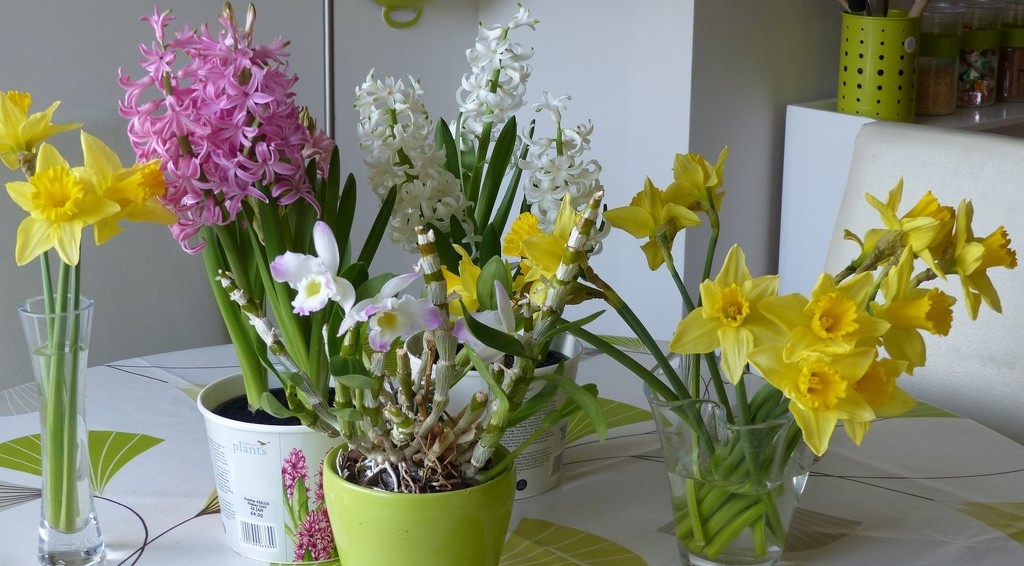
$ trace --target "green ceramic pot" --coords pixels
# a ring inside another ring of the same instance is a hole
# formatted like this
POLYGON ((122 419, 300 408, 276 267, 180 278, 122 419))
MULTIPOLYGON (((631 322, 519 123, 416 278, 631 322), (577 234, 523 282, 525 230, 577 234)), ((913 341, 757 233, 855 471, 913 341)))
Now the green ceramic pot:
MULTIPOLYGON (((442 493, 420 494, 401 494, 363 488, 342 479, 336 469, 339 446, 330 452, 324 461, 324 494, 341 564, 364 566, 389 566, 401 564, 415 564, 419 566, 498 566, 510 520, 515 490, 515 474, 513 466, 492 481, 472 488, 442 493)), ((501 448, 495 457, 508 457, 508 452, 501 448)))

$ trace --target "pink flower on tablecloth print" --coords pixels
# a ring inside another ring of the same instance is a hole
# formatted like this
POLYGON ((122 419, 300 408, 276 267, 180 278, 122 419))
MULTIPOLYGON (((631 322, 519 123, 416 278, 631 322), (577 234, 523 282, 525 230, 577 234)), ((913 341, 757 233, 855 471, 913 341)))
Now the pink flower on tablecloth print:
POLYGON ((305 482, 308 477, 308 469, 305 454, 300 450, 294 447, 283 461, 281 471, 287 494, 289 501, 294 495, 294 490, 299 480, 305 482))
POLYGON ((301 561, 307 559, 306 554, 308 550, 310 560, 325 560, 333 557, 334 551, 334 543, 330 521, 325 508, 319 508, 309 512, 296 531, 296 546, 294 555, 295 561, 301 561))

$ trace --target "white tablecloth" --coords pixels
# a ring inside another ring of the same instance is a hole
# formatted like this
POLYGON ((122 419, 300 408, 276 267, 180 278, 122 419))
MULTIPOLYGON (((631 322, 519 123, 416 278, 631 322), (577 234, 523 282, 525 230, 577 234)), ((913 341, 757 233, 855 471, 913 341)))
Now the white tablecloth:
MULTIPOLYGON (((796 516, 783 564, 858 565, 1024 564, 1024 447, 980 425, 935 408, 923 407, 907 416, 876 423, 862 447, 854 447, 839 430, 826 457, 816 462, 796 516)), ((259 563, 233 553, 225 543, 214 500, 214 483, 201 416, 188 392, 238 369, 229 345, 136 358, 88 370, 87 416, 90 429, 147 435, 160 441, 111 470, 100 487, 97 511, 108 550, 108 564, 227 566, 259 563)), ((503 565, 670 566, 680 564, 671 525, 667 480, 658 442, 638 380, 604 357, 591 355, 581 365, 578 381, 598 383, 602 397, 612 401, 609 439, 601 444, 590 434, 574 439, 565 454, 562 482, 552 491, 516 502, 503 565)), ((0 393, 0 566, 26 566, 34 563, 39 507, 39 476, 9 469, 6 441, 39 432, 30 386, 0 393)))

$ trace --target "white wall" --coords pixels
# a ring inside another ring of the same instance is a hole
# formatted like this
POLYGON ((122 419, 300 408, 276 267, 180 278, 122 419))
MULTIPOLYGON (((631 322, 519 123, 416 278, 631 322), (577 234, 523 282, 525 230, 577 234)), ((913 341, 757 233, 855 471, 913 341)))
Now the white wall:
MULTIPOLYGON (((97 2, 38 1, 5 3, 0 29, 0 90, 31 91, 36 111, 45 108, 52 100, 62 100, 56 121, 83 121, 86 130, 99 136, 118 152, 124 164, 134 161, 121 118, 116 115, 117 104, 123 93, 116 80, 119 65, 138 77, 138 43, 154 39, 151 28, 137 19, 152 12, 154 3, 140 0, 104 0, 101 10, 97 2)), ((127 225, 125 233, 98 249, 92 244, 89 231, 83 246, 83 292, 97 301, 89 362, 95 364, 146 354, 227 342, 199 257, 184 254, 165 227, 148 224, 127 225)), ((0 344, 0 390, 32 379, 16 308, 20 301, 40 293, 37 263, 18 268, 14 262, 15 234, 24 213, 1 191, 0 196, 0 344)), ((292 40, 293 68, 300 76, 299 97, 319 115, 323 110, 321 3, 317 0, 282 2, 263 0, 257 4, 257 37, 266 42, 277 34, 292 40)), ((162 8, 172 8, 178 19, 170 29, 179 29, 185 20, 193 24, 208 21, 214 23, 222 2, 205 0, 177 0, 161 3, 162 8)), ((73 165, 81 162, 76 131, 57 137, 59 148, 73 165)), ((19 174, 0 167, 0 182, 22 179, 19 174)), ((236 2, 236 9, 245 9, 245 2, 236 2)))
MULTIPOLYGON (((753 2, 749 0, 696 0, 695 17, 690 148, 713 159, 725 144, 731 148, 725 179, 726 194, 715 274, 729 247, 736 241, 743 247, 751 270, 755 276, 777 271, 785 111, 788 104, 835 97, 836 90, 840 9, 837 2, 814 0, 783 2, 753 2)), ((706 247, 706 234, 686 239, 687 281, 699 279, 706 247)))

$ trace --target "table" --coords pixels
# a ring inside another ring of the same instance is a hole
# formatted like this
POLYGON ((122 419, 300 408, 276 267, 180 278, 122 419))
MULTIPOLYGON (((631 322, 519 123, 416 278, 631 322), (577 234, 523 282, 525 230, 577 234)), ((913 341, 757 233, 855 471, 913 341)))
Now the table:
MULTIPOLYGON (((1024 447, 976 423, 924 404, 906 416, 877 422, 861 448, 855 446, 838 430, 827 455, 816 462, 796 516, 783 564, 867 565, 1024 564, 1024 447)), ((163 440, 124 462, 122 467, 104 477, 96 507, 108 550, 108 564, 224 566, 260 564, 233 553, 226 545, 213 497, 215 490, 203 423, 192 396, 202 385, 239 370, 229 345, 131 359, 88 369, 87 416, 90 428, 148 435, 163 440)), ((614 400, 608 441, 599 442, 576 422, 570 430, 571 443, 564 456, 563 479, 553 491, 516 501, 504 565, 670 566, 679 564, 671 528, 668 488, 657 439, 638 380, 605 357, 589 350, 580 366, 579 381, 598 383, 603 398, 614 400), (569 556, 530 561, 523 556, 569 556)), ((31 385, 0 392, 0 566, 20 566, 34 564, 39 506, 39 477, 3 468, 4 441, 39 432, 31 385)))

